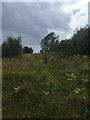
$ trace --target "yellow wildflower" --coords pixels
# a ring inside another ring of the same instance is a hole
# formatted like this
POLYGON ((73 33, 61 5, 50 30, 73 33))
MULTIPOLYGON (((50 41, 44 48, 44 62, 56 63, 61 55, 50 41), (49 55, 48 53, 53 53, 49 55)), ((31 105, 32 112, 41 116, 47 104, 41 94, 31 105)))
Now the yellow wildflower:
POLYGON ((84 99, 86 99, 85 95, 83 98, 84 99))
POLYGON ((66 76, 70 75, 68 74, 70 73, 66 73, 66 76))
POLYGON ((13 87, 14 91, 14 92, 18 92, 20 88, 19 86, 17 87, 13 87))
POLYGON ((66 73, 67 80, 72 80, 76 78, 76 75, 73 73, 66 73))
POLYGON ((80 88, 76 88, 76 90, 80 90, 80 88))
POLYGON ((80 93, 81 91, 81 89, 79 88, 77 88, 73 91, 76 93, 80 93))
POLYGON ((72 76, 75 74, 71 73, 71 77, 72 76))
POLYGON ((45 95, 48 95, 49 93, 50 92, 45 92, 45 95))
POLYGON ((73 77, 74 78, 76 78, 75 74, 73 77))
POLYGON ((82 83, 87 83, 88 81, 88 79, 82 79, 82 83))
POLYGON ((44 61, 42 60, 37 61, 40 63, 44 61))
POLYGON ((80 91, 75 91, 77 90, 73 91, 78 94, 79 92, 80 91))

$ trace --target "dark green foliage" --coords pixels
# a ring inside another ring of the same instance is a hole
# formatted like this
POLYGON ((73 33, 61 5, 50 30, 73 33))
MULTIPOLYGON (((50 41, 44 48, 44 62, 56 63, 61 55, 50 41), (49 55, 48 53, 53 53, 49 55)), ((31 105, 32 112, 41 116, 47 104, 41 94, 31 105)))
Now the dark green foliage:
POLYGON ((41 52, 47 52, 56 51, 58 47, 59 43, 58 36, 56 36, 54 32, 52 32, 50 33, 42 39, 41 44, 41 50, 42 48, 41 52))
POLYGON ((2 57, 13 57, 21 55, 22 51, 21 39, 22 38, 18 36, 17 38, 12 37, 8 37, 7 40, 8 41, 3 42, 2 47, 2 57))
POLYGON ((76 30, 72 38, 70 39, 61 41, 59 46, 59 50, 60 50, 62 55, 64 56, 68 55, 70 55, 68 56, 77 54, 84 55, 89 55, 90 54, 89 51, 90 38, 89 40, 90 37, 89 35, 90 33, 90 28, 86 26, 87 27, 81 28, 79 29, 81 30, 76 30))
POLYGON ((23 48, 23 52, 26 53, 33 53, 33 51, 32 47, 28 48, 28 46, 27 46, 23 48))
POLYGON ((41 52, 47 52, 58 51, 61 55, 61 56, 65 57, 66 55, 70 56, 71 55, 78 55, 76 54, 85 55, 90 55, 90 46, 89 48, 90 44, 90 27, 88 26, 83 27, 85 28, 76 29, 74 32, 74 33, 73 37, 69 39, 63 40, 59 42, 58 37, 57 35, 56 37, 54 32, 53 32, 49 34, 45 37, 42 39, 41 44, 41 48, 42 48, 41 52))
POLYGON ((72 44, 74 47, 75 48, 76 46, 76 52, 74 53, 79 54, 88 54, 88 39, 89 41, 88 35, 88 31, 90 28, 86 27, 82 28, 81 29, 76 31, 76 35, 75 33, 74 36, 72 38, 72 44))

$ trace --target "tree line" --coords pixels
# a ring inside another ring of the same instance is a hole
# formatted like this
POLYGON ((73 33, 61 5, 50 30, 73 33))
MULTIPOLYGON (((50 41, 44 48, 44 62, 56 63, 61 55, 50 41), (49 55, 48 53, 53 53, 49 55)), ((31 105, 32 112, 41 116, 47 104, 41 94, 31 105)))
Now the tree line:
POLYGON ((28 48, 30 47, 26 46, 22 48, 21 40, 22 42, 22 40, 20 36, 15 37, 17 38, 9 36, 6 41, 2 43, 1 48, 2 46, 2 55, 3 59, 5 57, 17 57, 21 55, 23 53, 33 53, 33 51, 32 47, 28 48))
MULTIPOLYGON (((67 39, 59 41, 59 36, 55 36, 57 35, 53 32, 50 33, 44 37, 41 41, 40 46, 41 44, 41 48, 40 52, 42 53, 47 52, 56 52, 60 54, 60 55, 64 57, 64 56, 69 55, 67 56, 79 54, 82 55, 90 55, 90 28, 89 26, 85 26, 85 27, 78 29, 75 30, 73 36, 69 39, 67 39)), ((2 57, 14 57, 19 56, 23 53, 33 53, 33 51, 32 47, 30 47, 26 46, 22 48, 21 40, 22 42, 22 40, 20 36, 14 37, 10 37, 12 36, 8 37, 6 41, 2 43, 1 48, 2 46, 2 57)))
POLYGON ((69 55, 67 56, 79 54, 82 55, 90 55, 90 46, 89 48, 90 44, 90 28, 89 26, 85 26, 85 27, 78 29, 75 30, 73 36, 69 39, 61 40, 59 43, 59 37, 54 34, 56 33, 52 32, 50 33, 42 39, 41 44, 41 50, 42 54, 44 52, 49 52, 54 51, 58 52, 61 56, 64 56, 69 55))

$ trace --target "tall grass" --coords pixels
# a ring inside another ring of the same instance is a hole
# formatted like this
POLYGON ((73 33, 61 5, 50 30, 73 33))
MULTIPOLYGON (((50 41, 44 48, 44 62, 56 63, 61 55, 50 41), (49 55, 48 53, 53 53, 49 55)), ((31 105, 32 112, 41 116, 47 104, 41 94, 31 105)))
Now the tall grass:
POLYGON ((13 63, 11 59, 3 59, 3 77, 2 75, 3 81, 3 86, 2 84, 3 90, 3 96, 2 94, 3 102, 3 118, 84 118, 88 117, 88 71, 90 71, 90 70, 87 63, 88 61, 88 57, 84 58, 83 56, 72 56, 64 58, 62 58, 59 56, 55 54, 49 54, 49 52, 47 56, 42 54, 23 55, 21 58, 14 58, 13 63))

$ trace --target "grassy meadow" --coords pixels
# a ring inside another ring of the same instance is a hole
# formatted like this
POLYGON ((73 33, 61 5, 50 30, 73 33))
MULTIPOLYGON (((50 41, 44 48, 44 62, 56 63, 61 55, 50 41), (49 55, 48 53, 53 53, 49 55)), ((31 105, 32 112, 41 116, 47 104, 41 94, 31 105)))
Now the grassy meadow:
POLYGON ((40 53, 36 54, 25 54, 18 58, 4 58, 2 62, 2 113, 2 117, 5 118, 84 118, 88 117, 88 75, 90 71, 90 67, 89 69, 88 66, 90 64, 89 60, 88 62, 89 57, 85 56, 76 55, 68 57, 62 58, 58 55, 53 53, 39 54, 40 53))

